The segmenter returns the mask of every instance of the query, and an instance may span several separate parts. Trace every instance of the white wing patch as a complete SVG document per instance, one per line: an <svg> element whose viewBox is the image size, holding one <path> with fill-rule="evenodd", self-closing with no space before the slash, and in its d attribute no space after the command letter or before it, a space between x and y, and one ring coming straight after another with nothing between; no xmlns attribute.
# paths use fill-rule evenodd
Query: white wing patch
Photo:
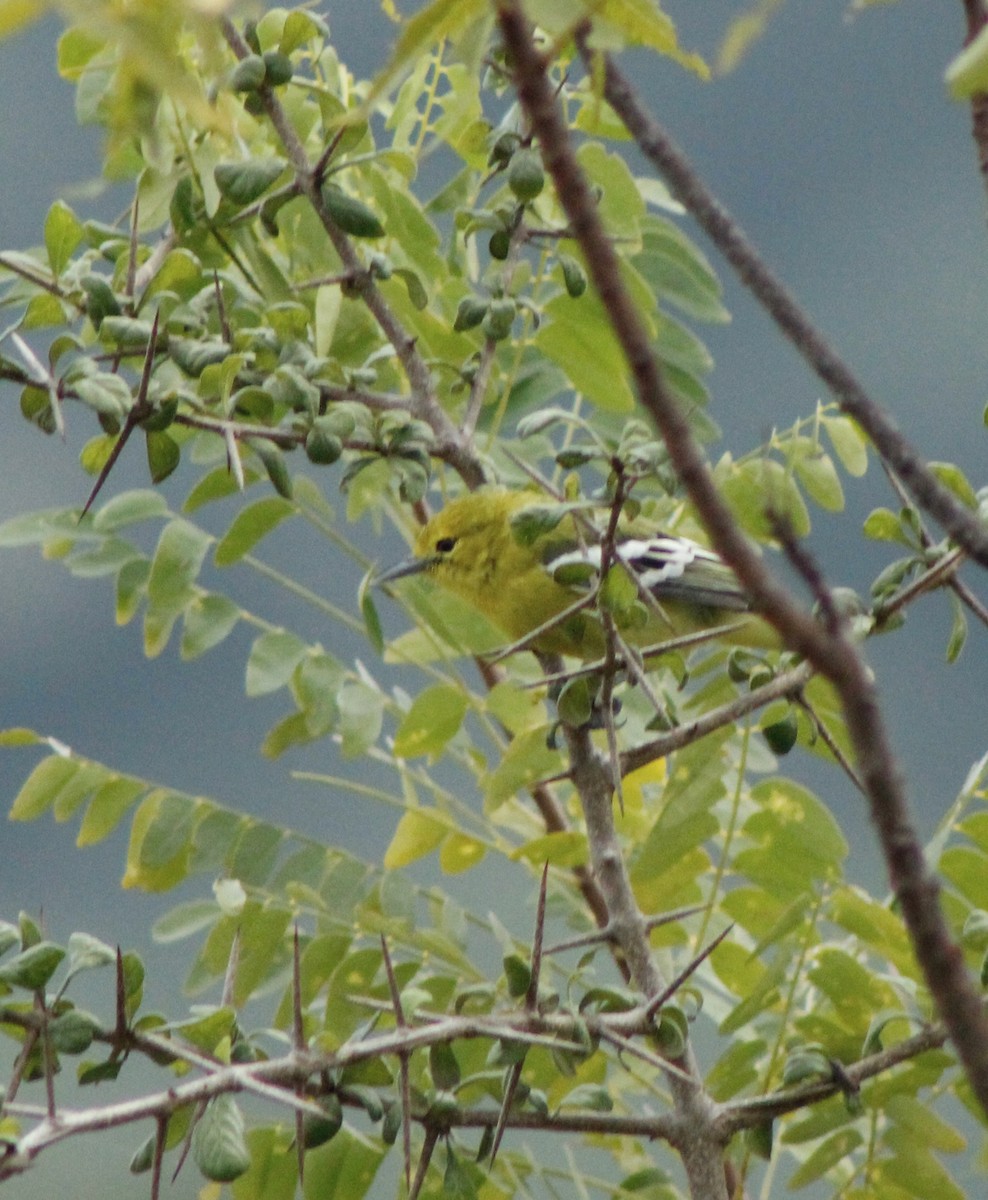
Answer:
<svg viewBox="0 0 988 1200"><path fill-rule="evenodd" d="M689 539L664 535L660 535L646 540L632 539L619 543L616 548L617 556L638 575L644 587L650 590L659 590L664 583L682 578L692 564L700 562L723 567L722 559ZM596 547L598 568L600 564L600 548Z"/></svg>
<svg viewBox="0 0 988 1200"><path fill-rule="evenodd" d="M748 609L748 601L730 570L718 555L688 538L662 534L649 538L628 538L615 546L616 557L635 573L643 586L658 598L673 597L718 608L740 611ZM582 590L589 590L600 572L601 546L588 545L561 554L546 563L545 567L553 575ZM582 577L578 569L582 567L586 570Z"/></svg>

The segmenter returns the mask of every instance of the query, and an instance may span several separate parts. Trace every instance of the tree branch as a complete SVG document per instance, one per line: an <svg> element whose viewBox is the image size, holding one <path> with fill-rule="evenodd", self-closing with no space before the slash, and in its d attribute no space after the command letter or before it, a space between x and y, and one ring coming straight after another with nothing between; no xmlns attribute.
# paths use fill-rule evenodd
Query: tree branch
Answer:
<svg viewBox="0 0 988 1200"><path fill-rule="evenodd" d="M634 88L608 55L598 55L587 47L586 27L577 39L589 71L602 64L605 98L619 116L645 156L665 178L674 196L684 205L736 271L739 278L771 316L786 337L835 396L842 410L862 425L880 455L901 478L918 504L983 566L988 567L988 527L939 480L883 408L870 397L853 371L829 344L791 292L769 268L738 223L701 180L680 148L642 103Z"/></svg>
<svg viewBox="0 0 988 1200"><path fill-rule="evenodd" d="M978 1100L988 1113L988 1025L977 990L939 905L939 884L928 869L909 813L904 786L888 737L872 675L843 626L824 628L790 596L751 549L717 490L704 457L677 402L665 384L644 325L621 275L620 262L602 224L593 194L573 152L567 128L546 71L546 63L533 44L532 32L516 0L501 0L499 18L503 37L515 63L517 93L554 181L557 195L585 255L589 272L629 364L640 401L659 429L679 478L713 544L752 599L754 607L778 630L786 645L802 654L837 689L893 886L929 989L947 1026ZM988 535L967 509L958 514L956 501L934 480L898 433L884 438L894 466L908 468L902 478L929 510L947 525L973 554L988 564ZM815 361L856 402L865 399L864 414L874 418L876 412L836 358L795 310L788 315L815 347ZM713 209L725 236L734 232ZM627 115L638 123L641 115L636 107ZM638 124L633 130L641 141L644 131Z"/></svg>
<svg viewBox="0 0 988 1200"><path fill-rule="evenodd" d="M258 93L296 174L299 189L308 199L358 293L394 350L408 380L411 391L409 408L413 415L430 424L447 459L469 487L474 488L484 482L484 472L468 441L451 422L439 403L430 370L418 350L414 338L405 330L362 262L350 239L330 217L321 193L322 171L314 170L295 129L270 86L262 85ZM224 37L239 60L246 57L251 50L229 18L223 18L221 24Z"/></svg>

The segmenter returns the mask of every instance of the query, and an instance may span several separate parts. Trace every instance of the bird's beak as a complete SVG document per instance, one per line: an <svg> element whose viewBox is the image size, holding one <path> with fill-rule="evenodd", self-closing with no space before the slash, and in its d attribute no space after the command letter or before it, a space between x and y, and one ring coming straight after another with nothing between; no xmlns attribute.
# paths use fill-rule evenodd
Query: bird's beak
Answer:
<svg viewBox="0 0 988 1200"><path fill-rule="evenodd" d="M390 583L405 577L420 573L429 568L433 561L428 558L410 557L386 569L374 578L374 587Z"/></svg>

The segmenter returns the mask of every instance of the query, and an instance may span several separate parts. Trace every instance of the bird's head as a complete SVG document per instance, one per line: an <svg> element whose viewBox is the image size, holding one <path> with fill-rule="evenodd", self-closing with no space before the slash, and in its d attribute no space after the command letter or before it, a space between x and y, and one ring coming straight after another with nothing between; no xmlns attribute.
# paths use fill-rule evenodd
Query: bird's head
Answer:
<svg viewBox="0 0 988 1200"><path fill-rule="evenodd" d="M445 586L461 593L472 591L485 572L485 566L506 537L510 538L510 515L518 503L512 493L498 489L484 489L457 498L447 504L422 527L415 540L412 556L378 576L377 583L386 583L415 574L428 574Z"/></svg>

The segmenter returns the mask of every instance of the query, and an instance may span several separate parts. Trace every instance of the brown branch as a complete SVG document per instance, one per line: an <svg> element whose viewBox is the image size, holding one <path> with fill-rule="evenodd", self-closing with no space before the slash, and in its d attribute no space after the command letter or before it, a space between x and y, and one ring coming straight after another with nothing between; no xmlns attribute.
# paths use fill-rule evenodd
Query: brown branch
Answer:
<svg viewBox="0 0 988 1200"><path fill-rule="evenodd" d="M567 832L571 826L564 809L550 787L543 782L530 787L529 793L543 821L547 833ZM599 929L607 928L609 921L607 904L591 871L581 865L573 868L573 877ZM485 686L490 690L505 677L498 667L479 657L476 662ZM618 965L624 971L623 963Z"/></svg>
<svg viewBox="0 0 988 1200"><path fill-rule="evenodd" d="M844 628L826 629L784 589L750 547L720 495L687 420L664 381L646 329L622 278L619 259L604 229L593 194L573 152L567 128L546 73L547 64L533 45L531 30L516 0L502 0L498 10L502 33L515 64L518 95L583 254L604 309L627 358L640 401L662 435L674 467L713 544L752 599L755 609L777 629L786 645L802 654L837 689L893 886L929 989L950 1033L976 1096L988 1113L988 1025L977 990L939 904L939 884L928 868L909 812L904 787L888 736L871 673ZM978 559L988 563L988 532L927 470L896 429L886 428L886 419L771 277L773 309L805 348L841 398L845 408L882 439L882 450L916 497ZM643 124L641 108L620 87L608 63L606 96L654 156L667 149L651 123ZM757 259L735 238L736 230L704 191L703 196L726 252L764 292L765 274L751 274ZM677 193L694 182L691 172L677 179ZM581 769L572 745L575 782ZM690 1184L701 1195L696 1177Z"/></svg>
<svg viewBox="0 0 988 1200"><path fill-rule="evenodd" d="M776 1092L723 1106L717 1120L728 1138L743 1129L749 1128L817 1103L842 1090L842 1082L836 1078ZM929 1050L941 1048L948 1038L944 1025L938 1023L924 1027L916 1034L890 1047L842 1068L843 1076L856 1086L922 1054Z"/></svg>
<svg viewBox="0 0 988 1200"><path fill-rule="evenodd" d="M853 371L827 342L791 292L769 268L744 231L701 180L680 148L643 104L633 87L608 55L598 56L587 47L585 32L577 40L590 71L603 66L604 96L620 117L645 156L664 177L675 197L684 205L736 271L739 278L834 395L841 409L863 427L880 455L901 478L918 504L928 513L983 566L988 566L988 527L939 480L882 407L871 398Z"/></svg>
<svg viewBox="0 0 988 1200"><path fill-rule="evenodd" d="M404 328L359 257L351 240L333 221L322 198L321 187L324 165L320 162L318 171L314 169L295 129L270 86L262 85L258 94L295 172L300 191L309 201L342 263L344 271L350 274L353 288L366 305L388 342L392 345L410 386L409 411L432 428L447 460L472 489L485 481L484 471L468 440L463 438L440 405L431 373L416 345L416 340ZM226 41L239 60L252 52L230 18L222 18L221 28Z"/></svg>
<svg viewBox="0 0 988 1200"><path fill-rule="evenodd" d="M988 627L988 609L985 605L958 576L956 572L949 575L945 582L980 623ZM890 483L903 505L911 507L916 516L920 542L925 550L933 549L935 542L920 514L911 505L908 495L900 482L892 472L887 472ZM885 605L876 612L876 619L881 620L885 614ZM936 570L938 564L934 564L930 571Z"/></svg>
<svg viewBox="0 0 988 1200"><path fill-rule="evenodd" d="M624 752L621 757L621 771L625 775L696 741L719 729L732 724L760 708L778 699L797 696L814 672L809 664L803 663L787 671L779 674L767 684L738 696L733 700L649 741Z"/></svg>

